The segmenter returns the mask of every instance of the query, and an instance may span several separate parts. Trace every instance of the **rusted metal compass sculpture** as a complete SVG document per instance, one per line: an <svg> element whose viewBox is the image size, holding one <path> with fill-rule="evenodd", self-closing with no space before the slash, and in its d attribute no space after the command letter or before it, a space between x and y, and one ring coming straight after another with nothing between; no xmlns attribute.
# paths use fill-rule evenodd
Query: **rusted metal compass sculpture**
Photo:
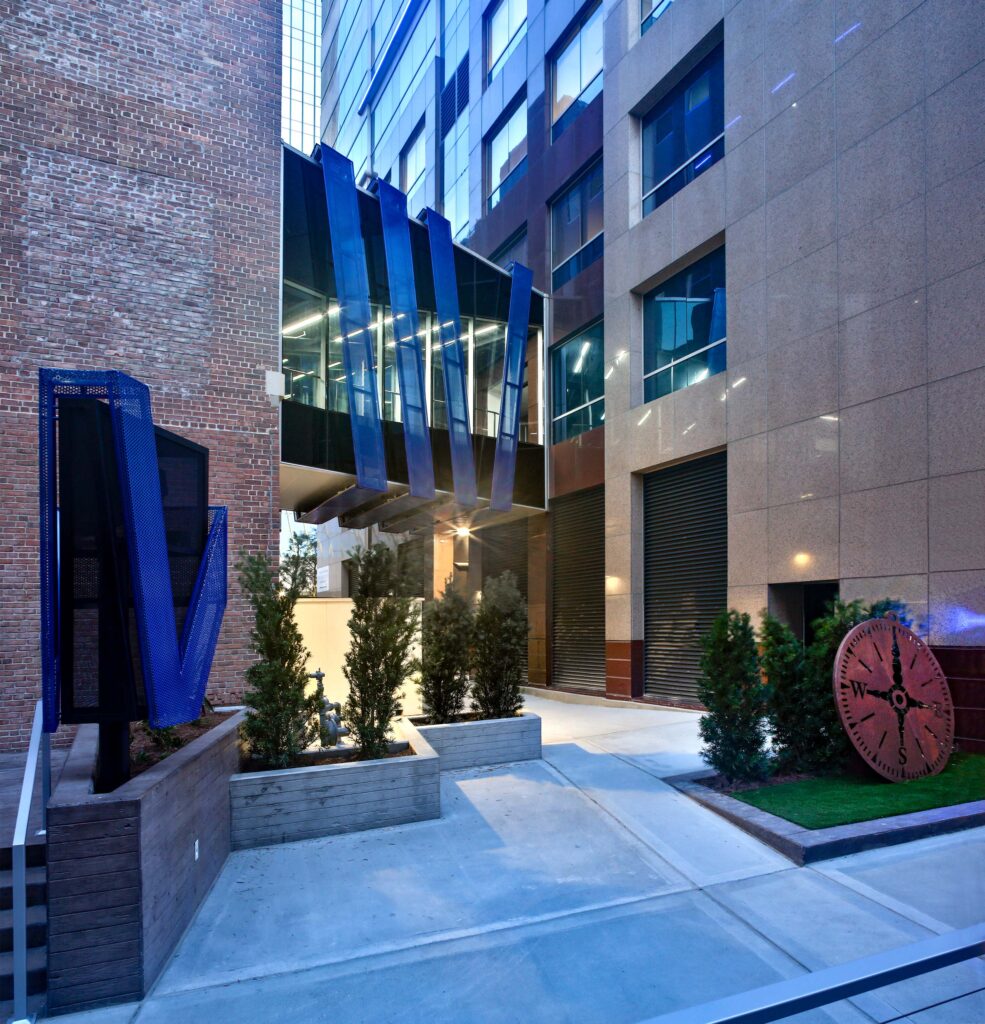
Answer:
<svg viewBox="0 0 985 1024"><path fill-rule="evenodd" d="M841 720L856 750L879 774L893 781L902 781L939 773L946 765L954 742L954 710L948 686L939 664L927 645L892 614L888 612L885 618L868 620L851 629L837 651L833 675L834 694Z"/></svg>

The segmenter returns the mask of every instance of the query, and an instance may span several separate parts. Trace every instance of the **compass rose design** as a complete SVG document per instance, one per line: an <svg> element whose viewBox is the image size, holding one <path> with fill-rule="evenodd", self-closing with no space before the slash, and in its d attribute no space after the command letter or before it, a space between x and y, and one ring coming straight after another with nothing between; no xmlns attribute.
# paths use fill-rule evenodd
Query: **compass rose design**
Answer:
<svg viewBox="0 0 985 1024"><path fill-rule="evenodd" d="M833 675L834 696L843 725L857 751L879 774L895 782L939 773L946 765L954 743L954 709L946 679L930 648L891 612L884 618L864 621L849 632L838 649Z"/></svg>

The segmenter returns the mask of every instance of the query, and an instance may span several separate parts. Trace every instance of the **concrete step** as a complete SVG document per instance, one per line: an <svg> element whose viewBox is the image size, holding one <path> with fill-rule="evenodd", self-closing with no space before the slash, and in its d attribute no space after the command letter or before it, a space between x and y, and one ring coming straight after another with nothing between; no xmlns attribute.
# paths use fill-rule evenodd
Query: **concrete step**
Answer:
<svg viewBox="0 0 985 1024"><path fill-rule="evenodd" d="M46 990L47 970L47 952L46 947L37 947L27 950L27 987L29 995L43 994ZM0 953L0 1000L13 1000L13 952L8 952Z"/></svg>
<svg viewBox="0 0 985 1024"><path fill-rule="evenodd" d="M25 859L28 867L41 866L46 865L46 843L42 838L32 836L32 840L25 844ZM0 847L0 871L8 871L12 869L12 848L8 846Z"/></svg>
<svg viewBox="0 0 985 1024"><path fill-rule="evenodd" d="M47 899L47 882L46 867L37 866L26 868L26 897L28 906L46 905ZM0 910L10 910L13 905L12 878L12 870L0 871Z"/></svg>
<svg viewBox="0 0 985 1024"><path fill-rule="evenodd" d="M28 948L42 947L46 945L47 939L47 909L45 905L27 906L27 942ZM13 948L13 909L0 911L0 952L10 952Z"/></svg>
<svg viewBox="0 0 985 1024"><path fill-rule="evenodd" d="M28 1019L34 1018L40 1018L45 1008L46 998L45 993L40 993L29 996L27 1003L28 1009ZM13 1000L0 1000L0 1021L9 1021L13 1016Z"/></svg>

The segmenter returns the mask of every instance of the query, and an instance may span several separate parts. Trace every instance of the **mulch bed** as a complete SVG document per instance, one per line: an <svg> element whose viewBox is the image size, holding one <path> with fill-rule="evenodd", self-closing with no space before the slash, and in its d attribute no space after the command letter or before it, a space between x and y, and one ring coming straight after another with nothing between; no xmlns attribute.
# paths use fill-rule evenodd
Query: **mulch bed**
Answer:
<svg viewBox="0 0 985 1024"><path fill-rule="evenodd" d="M131 777L139 774L163 760L192 741L228 719L230 712L218 712L212 711L192 722L186 723L163 730L151 730L146 722L133 722L130 727L130 759Z"/></svg>
<svg viewBox="0 0 985 1024"><path fill-rule="evenodd" d="M808 773L787 773L775 775L767 779L748 782L738 782L730 781L718 774L694 780L704 786L717 792L728 794L760 789L771 786L812 779L817 777Z"/></svg>
<svg viewBox="0 0 985 1024"><path fill-rule="evenodd" d="M354 749L350 752L333 754L314 751L302 755L289 768L304 768L320 766L353 763L368 759L362 757L358 749ZM393 759L417 755L408 743L394 744L399 749L390 749L384 759ZM275 770L269 765L256 760L248 759L241 765L241 771L248 773Z"/></svg>

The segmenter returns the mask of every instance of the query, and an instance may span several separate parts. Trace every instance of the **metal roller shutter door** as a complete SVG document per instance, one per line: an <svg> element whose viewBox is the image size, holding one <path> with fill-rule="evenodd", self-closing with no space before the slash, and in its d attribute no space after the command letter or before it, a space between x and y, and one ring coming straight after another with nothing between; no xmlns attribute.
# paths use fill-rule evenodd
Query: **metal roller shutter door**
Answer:
<svg viewBox="0 0 985 1024"><path fill-rule="evenodd" d="M604 488L598 487L551 501L552 590L552 685L605 691Z"/></svg>
<svg viewBox="0 0 985 1024"><path fill-rule="evenodd" d="M727 601L727 495L726 456L724 452L644 475L644 627L645 691L648 696L672 702L696 702L702 639Z"/></svg>

